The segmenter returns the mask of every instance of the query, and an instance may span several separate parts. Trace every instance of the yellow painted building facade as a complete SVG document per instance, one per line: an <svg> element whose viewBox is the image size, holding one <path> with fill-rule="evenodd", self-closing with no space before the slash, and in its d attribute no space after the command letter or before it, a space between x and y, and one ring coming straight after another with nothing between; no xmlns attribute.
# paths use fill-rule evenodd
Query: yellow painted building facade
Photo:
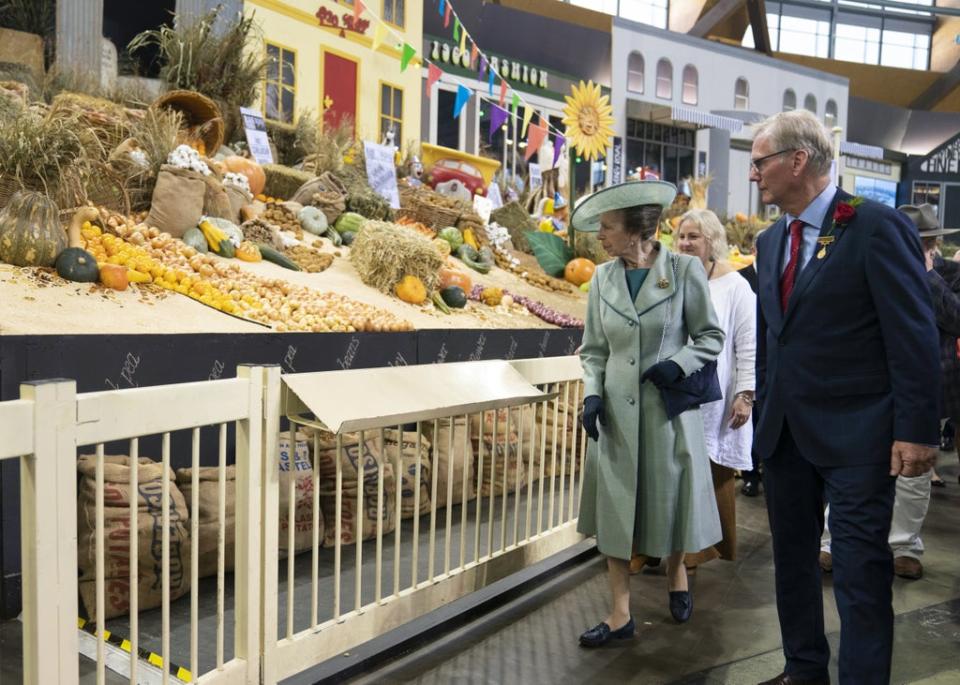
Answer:
<svg viewBox="0 0 960 685"><path fill-rule="evenodd" d="M292 125L301 111L310 110L322 115L325 125L335 125L347 118L354 122L358 138L382 143L387 131L393 128L394 143L402 149L410 142L419 142L420 130L422 77L420 57L414 57L407 69L401 73L401 40L418 49L422 46L423 0L364 0L370 11L362 12L360 24L353 21L353 0L244 0L244 14L253 16L261 31L265 52L275 60L269 69L259 105L268 121ZM386 22L382 42L375 51L373 45L378 22L372 14Z"/></svg>

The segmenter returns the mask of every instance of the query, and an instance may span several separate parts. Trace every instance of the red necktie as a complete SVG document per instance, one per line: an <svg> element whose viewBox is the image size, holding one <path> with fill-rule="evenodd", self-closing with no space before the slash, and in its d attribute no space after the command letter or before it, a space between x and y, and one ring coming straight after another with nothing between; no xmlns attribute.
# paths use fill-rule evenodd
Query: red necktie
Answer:
<svg viewBox="0 0 960 685"><path fill-rule="evenodd" d="M797 270L799 266L800 252L804 222L796 218L790 225L790 247L789 260L780 280L781 304L782 310L785 314L790 296L794 287Z"/></svg>

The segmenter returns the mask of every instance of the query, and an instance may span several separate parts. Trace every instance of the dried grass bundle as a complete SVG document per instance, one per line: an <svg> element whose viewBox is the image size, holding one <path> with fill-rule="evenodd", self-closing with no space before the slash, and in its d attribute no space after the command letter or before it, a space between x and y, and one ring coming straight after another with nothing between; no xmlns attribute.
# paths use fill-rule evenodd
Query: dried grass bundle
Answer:
<svg viewBox="0 0 960 685"><path fill-rule="evenodd" d="M712 175L708 174L690 179L691 197L689 204L689 208L694 209L707 209L707 191L713 179Z"/></svg>
<svg viewBox="0 0 960 685"><path fill-rule="evenodd" d="M364 283L386 293L392 293L395 286L406 275L416 276L423 282L429 292L435 290L439 281L439 273L444 261L430 240L417 233L392 223L369 221L361 229L351 247L350 259Z"/></svg>
<svg viewBox="0 0 960 685"><path fill-rule="evenodd" d="M96 137L75 112L46 112L41 109L15 107L5 107L0 118L0 177L12 178L20 187L44 192L62 203L82 201L82 184L90 175L93 165L103 158L104 152ZM64 195L69 190L69 198Z"/></svg>
<svg viewBox="0 0 960 685"><path fill-rule="evenodd" d="M229 16L219 17L224 7L220 6L191 24L177 19L174 27L166 26L138 34L127 47L132 54L148 46L157 46L163 64L159 77L172 89L194 90L216 101L223 112L226 125L226 140L231 141L239 128L238 107L252 105L257 96L270 60L264 55L253 15L235 17ZM219 30L221 21L225 26L225 30Z"/></svg>
<svg viewBox="0 0 960 685"><path fill-rule="evenodd" d="M135 144L135 149L143 153L147 166L138 165L122 158L129 150L120 153L121 158L112 165L126 176L126 183L132 206L136 209L144 209L149 206L159 172L169 155L179 145L179 136L183 123L182 114L176 110L152 108L145 111L145 116L131 127L131 137Z"/></svg>

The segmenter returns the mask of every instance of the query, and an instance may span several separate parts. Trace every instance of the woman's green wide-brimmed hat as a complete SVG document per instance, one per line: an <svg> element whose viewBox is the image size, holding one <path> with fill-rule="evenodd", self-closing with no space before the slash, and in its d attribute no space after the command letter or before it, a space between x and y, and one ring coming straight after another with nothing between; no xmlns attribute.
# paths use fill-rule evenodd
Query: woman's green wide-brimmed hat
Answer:
<svg viewBox="0 0 960 685"><path fill-rule="evenodd" d="M588 197L578 204L571 217L571 223L578 232L595 232L599 230L601 213L644 205L659 205L664 208L670 207L677 193L676 185L665 181L644 180L646 181L630 181L603 189Z"/></svg>

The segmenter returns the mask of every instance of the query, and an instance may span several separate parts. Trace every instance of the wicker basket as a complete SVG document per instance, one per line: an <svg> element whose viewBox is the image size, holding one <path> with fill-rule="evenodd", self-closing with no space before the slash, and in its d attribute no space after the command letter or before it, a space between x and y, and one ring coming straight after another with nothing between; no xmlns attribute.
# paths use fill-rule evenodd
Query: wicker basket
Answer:
<svg viewBox="0 0 960 685"><path fill-rule="evenodd" d="M417 215L420 222L438 231L443 228L456 225L460 215L460 210L443 207L426 203L421 203L418 208Z"/></svg>
<svg viewBox="0 0 960 685"><path fill-rule="evenodd" d="M224 142L224 123L219 106L211 99L195 91L183 90L174 90L166 93L153 102L151 107L159 109L172 109L181 113L184 118L184 123L190 135L197 137L203 141L208 154L215 155Z"/></svg>

